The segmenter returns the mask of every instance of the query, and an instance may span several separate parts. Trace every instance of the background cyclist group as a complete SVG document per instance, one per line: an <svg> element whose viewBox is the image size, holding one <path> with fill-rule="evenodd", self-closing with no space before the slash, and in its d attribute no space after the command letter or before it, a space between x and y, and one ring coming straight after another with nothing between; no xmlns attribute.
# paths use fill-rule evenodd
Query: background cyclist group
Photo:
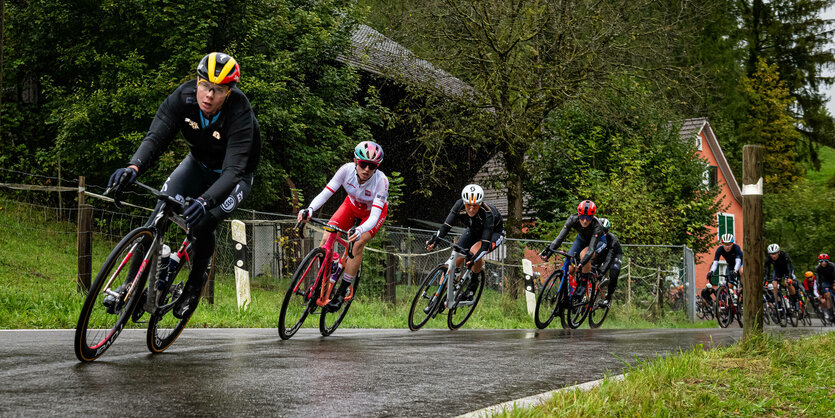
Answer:
<svg viewBox="0 0 835 418"><path fill-rule="evenodd" d="M781 298L777 295L781 287L787 289L789 301L799 311L800 297L800 291L809 300L822 307L822 312L827 322L831 321L833 282L835 278L835 267L830 261L829 255L824 253L819 255L815 272L807 271L802 282L798 282L793 265L788 254L780 249L779 244L773 243L767 247L768 255L764 263L763 285L766 292L766 300L769 305L780 304ZM711 304L715 293L715 285L714 274L718 266L720 258L724 258L727 264L727 285L736 299L737 291L742 263L742 251L739 245L734 243L734 236L730 234L723 234L720 238L721 245L716 249L713 262L707 274L707 285L701 292L701 297L706 303Z"/></svg>

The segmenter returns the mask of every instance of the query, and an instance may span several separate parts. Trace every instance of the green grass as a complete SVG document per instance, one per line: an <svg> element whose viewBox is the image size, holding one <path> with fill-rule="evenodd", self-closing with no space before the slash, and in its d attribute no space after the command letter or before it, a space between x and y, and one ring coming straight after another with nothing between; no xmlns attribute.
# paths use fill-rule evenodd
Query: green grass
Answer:
<svg viewBox="0 0 835 418"><path fill-rule="evenodd" d="M0 308L0 329L33 328L75 328L84 297L76 289L77 258L74 226L70 223L55 221L52 214L28 205L18 204L0 199ZM251 284L251 308L243 312L237 309L235 282L231 275L220 275L216 277L215 304L202 303L191 320L190 327L275 327L288 281L265 277L255 278ZM407 328L408 311L416 287L398 286L395 305L383 302L375 295L371 295L367 282L365 288L361 283L357 298L341 327L370 328ZM534 321L527 315L525 297L514 300L488 288L476 310L463 328L501 329L534 329ZM716 327L715 322L690 323L681 313L672 313L657 321L650 321L642 311L615 304L603 328L697 327ZM115 244L98 237L94 241L93 262L94 274ZM446 328L446 315L428 321L425 328ZM306 320L305 327L318 327L318 315Z"/></svg>
<svg viewBox="0 0 835 418"><path fill-rule="evenodd" d="M824 184L835 176L835 149L828 147L821 147L819 151L819 158L821 161L821 171L816 171L812 166L807 166L806 178L811 182L818 184Z"/></svg>
<svg viewBox="0 0 835 418"><path fill-rule="evenodd" d="M835 391L832 384L835 368L831 355L835 349L835 332L798 340L784 339L766 335L727 348L707 351L697 348L671 357L640 362L626 371L627 375L622 382L606 381L598 387L586 392L576 390L559 392L554 398L537 408L516 410L502 415L523 417L562 416L575 417L620 416L802 416L819 417L835 415Z"/></svg>

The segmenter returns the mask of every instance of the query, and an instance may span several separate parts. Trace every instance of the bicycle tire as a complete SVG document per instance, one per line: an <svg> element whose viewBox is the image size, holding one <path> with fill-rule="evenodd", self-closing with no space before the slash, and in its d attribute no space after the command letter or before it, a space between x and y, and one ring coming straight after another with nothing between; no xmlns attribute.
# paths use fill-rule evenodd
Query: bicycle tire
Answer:
<svg viewBox="0 0 835 418"><path fill-rule="evenodd" d="M576 294L570 299L571 307L568 312L568 326L572 329L576 329L580 327L588 315L590 307L591 293L593 289L591 281L587 281L586 285L581 296ZM576 302L573 300L576 296L580 301Z"/></svg>
<svg viewBox="0 0 835 418"><path fill-rule="evenodd" d="M408 323L410 331L416 331L423 327L434 315L437 311L443 299L443 293L445 289L445 281L443 286L439 285L443 280L443 276L447 271L447 265L439 265L434 269L425 277L417 291L412 301L408 317ZM422 314L424 317L419 322L415 322L416 314L416 309L420 309L418 317ZM429 308L428 313L423 310Z"/></svg>
<svg viewBox="0 0 835 418"><path fill-rule="evenodd" d="M478 280L478 287L474 295L472 305L461 306L460 303L463 295L467 291L460 291L456 292L455 300L448 312L447 323L449 329L454 330L459 329L471 316L477 306L486 283L486 276L483 270L481 272L470 274L468 281L460 284L460 289L466 289L470 280ZM470 308L462 315L458 315L467 307ZM460 320L455 319L457 316Z"/></svg>
<svg viewBox="0 0 835 418"><path fill-rule="evenodd" d="M717 322L721 328L727 328L731 321L731 315L732 315L730 303L731 304L729 290L725 287L721 287L717 290L715 306Z"/></svg>
<svg viewBox="0 0 835 418"><path fill-rule="evenodd" d="M93 281L86 297L79 316L74 339L74 350L77 358L83 362L89 362L98 358L106 352L122 331L136 309L146 281L149 268L144 271L131 295L117 306L116 314L108 313L103 303L105 296L103 287L112 279L111 288L115 290L118 286L137 274L147 251L153 243L154 233L148 228L142 227L133 230L120 240L108 256Z"/></svg>
<svg viewBox="0 0 835 418"><path fill-rule="evenodd" d="M315 306L315 300L318 296L318 291L314 290L310 296L311 287L316 283L317 276L324 262L326 252L323 248L317 247L310 251L299 265L293 275L282 303L277 327L280 337L284 340L291 338L302 325ZM288 317L294 317L295 321L292 326L288 327L287 322ZM324 281L326 276L322 276Z"/></svg>
<svg viewBox="0 0 835 418"><path fill-rule="evenodd" d="M162 306L171 305L166 309L159 309L150 316L146 338L146 345L151 353L162 353L175 342L185 328L196 309L196 305L182 318L177 318L171 313L174 303L182 294L187 278L179 274L185 262L178 265L173 279L165 289L160 290L164 296L159 299ZM204 288L210 276L216 259L216 254L213 255L204 277ZM189 260L193 259L193 252L190 246L188 252ZM200 299L196 299L199 306Z"/></svg>
<svg viewBox="0 0 835 418"><path fill-rule="evenodd" d="M559 288L562 275L562 271L557 269L550 274L541 288L537 300L535 307L534 318L535 324L538 329L544 329L552 322L556 315L557 302L559 298Z"/></svg>
<svg viewBox="0 0 835 418"><path fill-rule="evenodd" d="M597 302L597 300L605 300L608 296L608 280L605 280L596 284L593 294L590 311L588 315L588 323L590 328L595 329L600 327L605 320L611 307L611 301L605 308L601 308Z"/></svg>
<svg viewBox="0 0 835 418"><path fill-rule="evenodd" d="M799 324L799 311L795 308L793 304L789 302L787 310L787 314L788 320L792 327L797 327ZM787 301L787 298L783 301Z"/></svg>
<svg viewBox="0 0 835 418"><path fill-rule="evenodd" d="M764 300L762 314L764 325L770 325L771 323L771 315L772 317L771 311L766 300Z"/></svg>
<svg viewBox="0 0 835 418"><path fill-rule="evenodd" d="M361 275L361 271L357 274L353 281L353 295L350 300L344 301L338 310L334 312L330 312L326 309L322 308L321 312L319 326L320 332L322 336L329 336L338 328L348 311L353 301L356 299ZM332 318L336 317L335 321L329 325L328 323L328 318Z"/></svg>
<svg viewBox="0 0 835 418"><path fill-rule="evenodd" d="M788 318L786 305L787 303L787 299L781 295L781 307L775 307L777 314L778 319L777 323L782 327L786 327L788 324Z"/></svg>

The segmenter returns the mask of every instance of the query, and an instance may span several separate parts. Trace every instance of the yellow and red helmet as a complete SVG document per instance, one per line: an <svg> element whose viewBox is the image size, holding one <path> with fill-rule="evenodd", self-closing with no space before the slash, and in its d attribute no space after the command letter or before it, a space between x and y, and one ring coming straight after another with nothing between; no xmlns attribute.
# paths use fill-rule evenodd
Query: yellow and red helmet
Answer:
<svg viewBox="0 0 835 418"><path fill-rule="evenodd" d="M805 277L808 278L810 278L814 276L814 273L811 271L806 271L805 273Z"/></svg>
<svg viewBox="0 0 835 418"><path fill-rule="evenodd" d="M197 67L197 76L212 83L219 84L234 84L238 82L240 78L240 68L236 60L227 54L219 52L212 52L203 57Z"/></svg>

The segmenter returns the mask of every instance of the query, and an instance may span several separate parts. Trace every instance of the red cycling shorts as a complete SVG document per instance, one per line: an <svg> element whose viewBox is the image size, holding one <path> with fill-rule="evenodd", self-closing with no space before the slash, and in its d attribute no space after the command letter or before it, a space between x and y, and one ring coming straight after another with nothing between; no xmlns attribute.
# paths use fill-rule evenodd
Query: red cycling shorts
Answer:
<svg viewBox="0 0 835 418"><path fill-rule="evenodd" d="M354 221L356 218L361 219L361 223L364 223L370 215L371 211L367 210L363 211L356 207L347 196L341 205L328 222L328 224L334 225L346 231L354 226ZM387 213L387 204L385 204L378 220L370 231L371 237L374 237L385 220Z"/></svg>

